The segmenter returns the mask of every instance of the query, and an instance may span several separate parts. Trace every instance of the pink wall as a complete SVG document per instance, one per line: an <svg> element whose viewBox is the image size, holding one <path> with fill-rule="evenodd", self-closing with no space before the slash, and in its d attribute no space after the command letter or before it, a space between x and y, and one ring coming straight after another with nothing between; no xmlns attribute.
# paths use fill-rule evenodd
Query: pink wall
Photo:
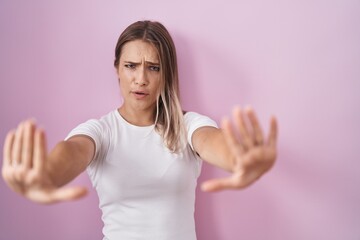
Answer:
<svg viewBox="0 0 360 240"><path fill-rule="evenodd" d="M119 105L120 97L112 63L114 47L119 33L129 24L138 19L155 19L164 23L172 33L178 49L184 108L207 114L218 120L236 104L252 104L258 112L262 123L266 126L270 114L275 113L278 117L280 125L279 158L275 168L252 187L240 192L231 191L214 194L199 193L196 214L199 240L232 240L236 239L259 240L304 239L351 240L360 239L360 147L360 26L360 2L355 0L276 1L176 1L157 0L149 1L53 1L19 1L1 0L0 5L0 104L1 119L0 139L23 118L34 117L47 129L50 147L63 138L72 127L89 118L101 116ZM50 206L41 206L26 201L9 190L1 179L0 184L0 239L12 240L25 239L101 239L102 225L96 196L92 189L90 196L81 201ZM225 174L205 165L201 180ZM84 175L75 181L90 187L88 177Z"/></svg>

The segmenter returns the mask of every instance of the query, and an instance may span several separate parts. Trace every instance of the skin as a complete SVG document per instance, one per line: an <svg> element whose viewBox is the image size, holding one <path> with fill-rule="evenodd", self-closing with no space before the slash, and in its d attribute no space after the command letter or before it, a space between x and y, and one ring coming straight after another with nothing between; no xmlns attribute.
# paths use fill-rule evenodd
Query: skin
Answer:
<svg viewBox="0 0 360 240"><path fill-rule="evenodd" d="M129 122L135 125L141 126L145 126L154 124L156 104L157 99L159 95L160 85L160 63L157 51L157 49L149 43L141 40L136 40L127 43L123 46L122 53L117 71L121 91L124 101L123 105L119 109L120 114Z"/></svg>
<svg viewBox="0 0 360 240"><path fill-rule="evenodd" d="M216 191L228 189L242 189L249 186L257 180L271 168L275 163L277 152L276 148L277 134L277 122L274 116L270 121L270 128L269 137L265 138L254 111L250 106L243 110L239 107L233 108L233 123L227 118L222 119L221 129L206 127L200 128L195 131L192 137L193 145L195 149L199 154L202 159L213 165L221 168L230 172L230 176L225 178L208 180L201 185L202 191Z"/></svg>
<svg viewBox="0 0 360 240"><path fill-rule="evenodd" d="M87 190L83 187L63 187L86 169L94 156L95 144L91 138L80 135L75 136L66 141L59 142L51 152L47 150L45 133L43 129L39 128L33 120L27 120L19 124L16 130L10 131L6 137L4 145L2 175L8 186L14 191L35 202L47 204L78 199L86 195ZM235 107L232 114L232 121L225 117L221 124L221 129L210 127L203 127L196 130L192 136L192 142L195 150L202 159L215 166L230 172L230 176L225 178L208 180L201 185L202 191L216 191L228 189L243 189L256 181L272 167L276 160L277 123L275 118L271 117L269 136L265 137L258 122L255 112L250 106L244 109ZM118 109L120 113L129 123L140 126L146 126L154 124L154 114L156 107L156 100L159 94L160 80L159 58L156 50L151 44L137 40L124 45L117 73L121 90L124 100L123 105Z"/></svg>

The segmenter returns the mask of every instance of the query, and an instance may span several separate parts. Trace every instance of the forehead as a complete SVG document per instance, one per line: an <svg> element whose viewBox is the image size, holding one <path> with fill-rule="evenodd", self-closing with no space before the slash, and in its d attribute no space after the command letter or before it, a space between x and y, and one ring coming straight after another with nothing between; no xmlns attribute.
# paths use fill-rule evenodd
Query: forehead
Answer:
<svg viewBox="0 0 360 240"><path fill-rule="evenodd" d="M157 49L151 44L142 40L136 40L128 42L122 47L122 54L121 52L120 60L127 61L141 62L142 60L159 63L159 58Z"/></svg>

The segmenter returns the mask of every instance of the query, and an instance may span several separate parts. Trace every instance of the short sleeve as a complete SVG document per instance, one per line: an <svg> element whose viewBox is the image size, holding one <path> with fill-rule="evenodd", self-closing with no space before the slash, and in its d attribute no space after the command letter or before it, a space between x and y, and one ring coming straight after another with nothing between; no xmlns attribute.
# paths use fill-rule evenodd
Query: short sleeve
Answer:
<svg viewBox="0 0 360 240"><path fill-rule="evenodd" d="M218 128L218 127L215 121L206 116L193 112L187 112L184 117L185 117L185 122L187 130L187 140L192 149L193 149L192 140L191 142L192 136L192 135L198 128L208 126Z"/></svg>
<svg viewBox="0 0 360 240"><path fill-rule="evenodd" d="M107 129L99 120L91 119L81 124L76 127L69 133L65 139L66 140L74 136L79 135L84 135L90 137L95 143L95 153L93 158L87 169L88 172L91 178L96 182L99 166L99 165L105 159L110 145L109 136Z"/></svg>

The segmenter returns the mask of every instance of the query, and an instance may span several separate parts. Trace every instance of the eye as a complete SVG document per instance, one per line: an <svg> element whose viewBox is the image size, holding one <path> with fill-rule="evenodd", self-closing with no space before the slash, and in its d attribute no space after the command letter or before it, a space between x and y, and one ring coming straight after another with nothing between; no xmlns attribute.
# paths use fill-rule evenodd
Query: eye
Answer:
<svg viewBox="0 0 360 240"><path fill-rule="evenodd" d="M124 65L126 68L133 69L135 68L135 64L129 63L128 63Z"/></svg>
<svg viewBox="0 0 360 240"><path fill-rule="evenodd" d="M149 66L149 68L152 72L153 71L159 72L160 71L160 67L158 66Z"/></svg>

